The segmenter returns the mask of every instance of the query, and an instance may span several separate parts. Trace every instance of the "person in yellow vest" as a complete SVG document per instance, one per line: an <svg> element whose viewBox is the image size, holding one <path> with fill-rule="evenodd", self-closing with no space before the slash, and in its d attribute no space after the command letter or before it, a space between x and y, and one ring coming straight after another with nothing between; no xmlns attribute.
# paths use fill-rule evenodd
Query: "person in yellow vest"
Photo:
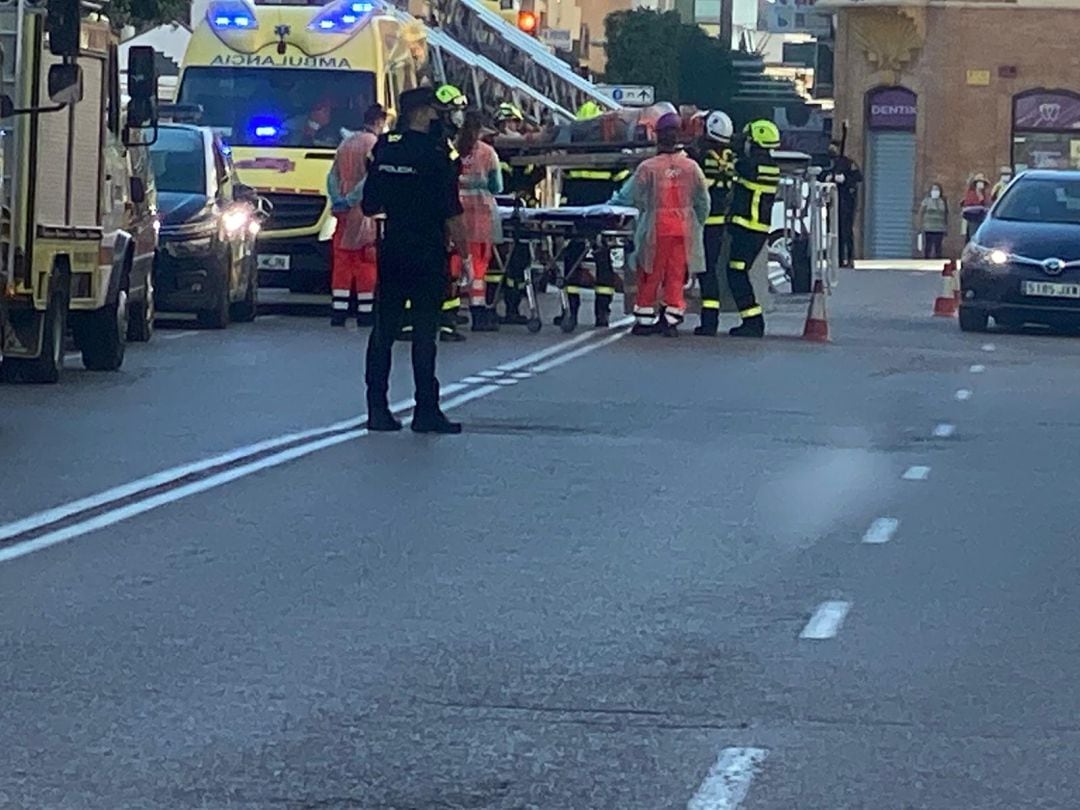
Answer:
<svg viewBox="0 0 1080 810"><path fill-rule="evenodd" d="M736 159L731 203L727 220L730 236L730 254L727 272L728 283L742 321L740 325L729 330L730 336L762 338L765 326L762 308L756 299L750 276L752 265L765 245L771 225L772 211L780 180L780 169L770 151L780 147L780 130L773 121L758 119L746 124L742 134L742 154Z"/></svg>
<svg viewBox="0 0 1080 810"><path fill-rule="evenodd" d="M694 334L700 336L715 336L718 330L720 303L720 290L717 264L720 258L734 170L734 154L731 149L734 128L730 117L722 111L712 111L705 116L704 132L695 157L706 178L710 200L710 208L704 229L705 271L698 276L701 295L700 325L694 329Z"/></svg>

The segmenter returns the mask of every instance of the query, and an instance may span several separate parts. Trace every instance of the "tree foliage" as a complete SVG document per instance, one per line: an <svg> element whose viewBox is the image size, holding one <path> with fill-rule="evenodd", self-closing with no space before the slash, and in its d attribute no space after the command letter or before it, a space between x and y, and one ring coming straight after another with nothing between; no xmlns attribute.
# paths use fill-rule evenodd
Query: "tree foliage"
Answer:
<svg viewBox="0 0 1080 810"><path fill-rule="evenodd" d="M736 86L730 51L717 39L708 35L700 26L683 23L678 13L673 11L660 13L649 9L613 12L605 20L607 66L604 79L609 83L645 84L655 86L657 100L666 100L678 104L694 104L701 108L720 108L731 110Z"/></svg>
<svg viewBox="0 0 1080 810"><path fill-rule="evenodd" d="M191 5L190 0L108 0L104 7L104 12L116 30L130 24L140 31L163 24L175 22L188 23Z"/></svg>

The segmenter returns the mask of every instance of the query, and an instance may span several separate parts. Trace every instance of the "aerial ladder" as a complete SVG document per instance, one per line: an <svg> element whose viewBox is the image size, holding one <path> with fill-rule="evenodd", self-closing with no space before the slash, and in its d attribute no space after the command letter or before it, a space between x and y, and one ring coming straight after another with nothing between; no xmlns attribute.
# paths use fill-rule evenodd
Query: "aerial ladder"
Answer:
<svg viewBox="0 0 1080 810"><path fill-rule="evenodd" d="M587 101L593 101L603 110L616 110L621 106L602 92L591 82L575 73L571 66L552 54L544 45L507 22L503 17L485 6L483 0L429 0L431 15L428 23L470 52L499 68L550 102L549 108L560 118L572 118L574 112Z"/></svg>

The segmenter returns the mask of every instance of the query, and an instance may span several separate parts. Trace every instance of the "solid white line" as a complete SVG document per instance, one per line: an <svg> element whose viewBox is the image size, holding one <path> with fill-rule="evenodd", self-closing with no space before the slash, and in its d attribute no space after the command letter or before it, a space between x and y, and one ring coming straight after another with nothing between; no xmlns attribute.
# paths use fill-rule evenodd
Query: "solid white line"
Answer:
<svg viewBox="0 0 1080 810"><path fill-rule="evenodd" d="M973 392L968 389L958 389L955 394L955 398L959 401L965 401L971 398Z"/></svg>
<svg viewBox="0 0 1080 810"><path fill-rule="evenodd" d="M565 349L595 338L604 333L601 331L588 331L582 334L541 350L532 353L516 360L496 366L498 370L506 372L518 371ZM634 320L632 316L627 316L611 323L609 329L614 330L632 324Z"/></svg>
<svg viewBox="0 0 1080 810"><path fill-rule="evenodd" d="M991 343L987 343L982 345L981 349L986 352L993 352L996 348L995 344Z"/></svg>
<svg viewBox="0 0 1080 810"><path fill-rule="evenodd" d="M928 478L930 471L930 467L916 465L908 468L904 473L902 477L905 480L916 480L920 481Z"/></svg>
<svg viewBox="0 0 1080 810"><path fill-rule="evenodd" d="M936 425L933 431L933 436L939 438L947 438L952 436L955 432L955 425L947 423L943 423Z"/></svg>
<svg viewBox="0 0 1080 810"><path fill-rule="evenodd" d="M814 640L825 640L835 637L850 609L851 602L830 600L820 604L815 611L800 634L800 638Z"/></svg>
<svg viewBox="0 0 1080 810"><path fill-rule="evenodd" d="M974 364L970 366L969 371L972 373L983 373L985 370L985 366L981 364Z"/></svg>
<svg viewBox="0 0 1080 810"><path fill-rule="evenodd" d="M899 519L888 517L882 517L876 519L871 525L863 537L863 542L870 544L883 544L889 542L893 537L899 525Z"/></svg>
<svg viewBox="0 0 1080 810"><path fill-rule="evenodd" d="M220 486L249 475L367 435L367 429L359 428L287 449L281 452L213 475L192 483L103 513L91 518L45 534L37 538L0 549L0 564L112 525L160 507ZM500 390L497 385L489 385L466 392L443 403L442 410L450 410L478 398ZM408 425L412 421L410 417L403 421Z"/></svg>
<svg viewBox="0 0 1080 810"><path fill-rule="evenodd" d="M562 365L583 355L624 338L630 332L622 331L611 335L597 342L586 345L574 350L558 356L550 360L535 366L530 369L533 373L541 373Z"/></svg>
<svg viewBox="0 0 1080 810"><path fill-rule="evenodd" d="M163 333L159 333L160 338L163 340L174 340L200 334L200 331L190 330L186 330L184 331Z"/></svg>
<svg viewBox="0 0 1080 810"><path fill-rule="evenodd" d="M755 772L767 756L767 750L759 748L725 748L721 752L696 793L687 803L687 810L735 810L747 796Z"/></svg>

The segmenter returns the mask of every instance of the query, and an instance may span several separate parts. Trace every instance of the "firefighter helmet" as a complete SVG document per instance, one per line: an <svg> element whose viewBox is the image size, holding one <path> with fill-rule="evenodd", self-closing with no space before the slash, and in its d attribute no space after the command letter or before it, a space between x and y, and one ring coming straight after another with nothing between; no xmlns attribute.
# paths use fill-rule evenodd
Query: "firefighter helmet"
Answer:
<svg viewBox="0 0 1080 810"><path fill-rule="evenodd" d="M715 141L724 142L730 142L734 133L734 127L731 119L727 114L722 111L717 110L708 114L705 124L705 132L708 138Z"/></svg>
<svg viewBox="0 0 1080 810"><path fill-rule="evenodd" d="M463 108L467 106L467 97L456 86L449 84L443 84L436 89L435 94L436 99L439 105L448 108Z"/></svg>
<svg viewBox="0 0 1080 810"><path fill-rule="evenodd" d="M521 110L515 105L511 103L501 103L497 109L495 116L495 121L499 122L511 120L520 121L524 121L524 116Z"/></svg>
<svg viewBox="0 0 1080 810"><path fill-rule="evenodd" d="M576 119L582 121L591 119L600 116L603 112L600 106L594 101L588 100L579 107L576 113Z"/></svg>
<svg viewBox="0 0 1080 810"><path fill-rule="evenodd" d="M750 142L764 149L775 149L780 147L780 132L775 123L766 119L757 119L747 124L744 128L743 133Z"/></svg>

